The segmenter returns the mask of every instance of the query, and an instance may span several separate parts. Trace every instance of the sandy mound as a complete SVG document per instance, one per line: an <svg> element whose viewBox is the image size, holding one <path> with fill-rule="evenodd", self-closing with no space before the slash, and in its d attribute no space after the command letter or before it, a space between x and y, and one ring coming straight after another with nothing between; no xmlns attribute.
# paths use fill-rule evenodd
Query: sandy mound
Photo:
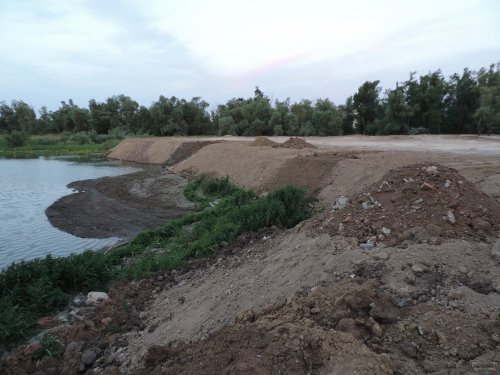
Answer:
<svg viewBox="0 0 500 375"><path fill-rule="evenodd" d="M274 146L272 147L291 148L297 149L310 148L317 148L317 147L307 142L303 139L298 137L293 137L282 143Z"/></svg>
<svg viewBox="0 0 500 375"><path fill-rule="evenodd" d="M253 141L249 144L252 146L274 146L279 144L275 142L266 137L262 136L261 136L259 137L258 137Z"/></svg>
<svg viewBox="0 0 500 375"><path fill-rule="evenodd" d="M178 147L182 145L183 141L164 137L166 138L128 138L123 141L112 149L107 156L108 158L140 163L157 164L161 164L165 163Z"/></svg>
<svg viewBox="0 0 500 375"><path fill-rule="evenodd" d="M204 147L189 158L179 163L173 167L173 171L178 172L189 172L197 174L207 174L212 176L223 177L227 176L234 183L240 186L257 190L262 191L267 184L276 178L278 172L285 164L287 160L295 158L299 155L308 155L312 152L306 149L302 150L279 148L264 147L260 148L251 146L247 143L239 142L222 142L224 143L211 144Z"/></svg>
<svg viewBox="0 0 500 375"><path fill-rule="evenodd" d="M342 208L343 203L341 198L334 209L334 213L328 214L325 221L319 226L327 229L331 234L356 237L360 243L371 242L381 242L392 245L406 245L411 242L424 242L438 243L444 238L465 238L479 240L485 240L487 236L496 234L500 227L500 205L492 198L482 192L452 169L439 165L419 164L404 167L390 171L378 182L368 187L353 197L346 207Z"/></svg>

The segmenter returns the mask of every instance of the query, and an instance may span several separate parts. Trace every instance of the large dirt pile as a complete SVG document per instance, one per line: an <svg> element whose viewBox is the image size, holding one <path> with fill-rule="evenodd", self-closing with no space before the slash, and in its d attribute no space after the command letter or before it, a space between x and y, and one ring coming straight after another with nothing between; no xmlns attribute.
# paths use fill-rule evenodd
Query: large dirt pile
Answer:
<svg viewBox="0 0 500 375"><path fill-rule="evenodd" d="M156 164L161 164L165 163L178 147L182 145L183 141L179 139L173 139L169 137L164 137L162 138L157 137L153 138L128 138L124 140L110 151L107 156L109 158L139 163Z"/></svg>
<svg viewBox="0 0 500 375"><path fill-rule="evenodd" d="M328 215L320 226L327 229L332 235L340 235L357 238L360 243L374 244L380 242L390 245L407 245L412 242L421 242L438 243L444 238L460 238L484 240L489 236L498 233L500 226L500 204L479 190L454 170L437 164L416 164L392 170L378 182L364 189L348 202L343 196L337 200L333 212Z"/></svg>
<svg viewBox="0 0 500 375"><path fill-rule="evenodd" d="M183 143L178 147L175 150L164 164L165 167L170 167L188 158L197 152L205 146L211 144L219 142L217 141L199 141L195 142L187 142Z"/></svg>
<svg viewBox="0 0 500 375"><path fill-rule="evenodd" d="M317 148L316 146L307 142L302 138L297 137L293 137L282 143L276 145L272 147L289 148L299 149L308 148Z"/></svg>
<svg viewBox="0 0 500 375"><path fill-rule="evenodd" d="M239 315L236 324L228 326L216 332L204 341L174 345L150 347L145 356L145 367L136 373L171 374L328 374L420 374L424 373L455 374L476 373L495 369L494 361L499 360L495 340L500 332L500 320L483 316L480 322L476 317L459 311L451 313L441 306L409 305L399 308L392 303L390 295L382 291L377 281L356 282L347 280L334 287L322 287L305 290L258 313L248 310Z"/></svg>
<svg viewBox="0 0 500 375"><path fill-rule="evenodd" d="M275 142L268 138L263 136L258 136L254 141L250 142L250 145L253 146L260 146L258 147L265 146L274 146L279 144Z"/></svg>

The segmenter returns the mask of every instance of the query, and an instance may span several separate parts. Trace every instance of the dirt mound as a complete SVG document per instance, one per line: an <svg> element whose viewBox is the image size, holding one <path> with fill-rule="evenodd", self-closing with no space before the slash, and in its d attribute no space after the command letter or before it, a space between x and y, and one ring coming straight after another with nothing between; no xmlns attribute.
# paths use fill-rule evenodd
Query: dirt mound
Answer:
<svg viewBox="0 0 500 375"><path fill-rule="evenodd" d="M453 370L447 373L460 374L495 369L494 363L496 342L492 337L500 332L500 320L483 316L481 320L462 312L449 312L443 307L432 307L424 304L408 305L401 308L394 306L390 295L381 290L378 282L372 279L362 283L347 280L334 287L323 287L307 289L260 312L248 310L239 315L236 324L225 327L211 335L207 340L177 345L151 347L145 355L145 368L137 373L188 374L272 374L418 374Z"/></svg>
<svg viewBox="0 0 500 375"><path fill-rule="evenodd" d="M250 143L251 146L274 146L279 144L275 142L268 138L263 136L260 136Z"/></svg>
<svg viewBox="0 0 500 375"><path fill-rule="evenodd" d="M378 242L394 245L406 245L412 242L439 243L442 238L462 238L484 240L489 236L498 233L500 224L500 205L492 198L480 191L471 183L466 180L454 170L440 165L418 164L392 170L378 182L366 188L352 198L348 204L343 197L337 200L333 213L328 214L321 226L334 235L340 235L357 238L360 243L366 243L367 248Z"/></svg>
<svg viewBox="0 0 500 375"><path fill-rule="evenodd" d="M183 141L179 139L173 139L169 137L157 137L153 138L128 138L123 141L112 149L107 155L108 158L140 163L153 164L163 164L173 154L175 150L183 144Z"/></svg>
<svg viewBox="0 0 500 375"><path fill-rule="evenodd" d="M298 137L292 137L283 143L274 146L272 147L291 148L295 149L312 148L317 148L316 146L307 142L303 139Z"/></svg>
<svg viewBox="0 0 500 375"><path fill-rule="evenodd" d="M211 144L204 147L187 159L175 165L172 169L176 172L188 172L196 174L206 174L219 177L228 177L234 183L240 186L257 190L262 191L264 186L276 177L278 170L283 167L287 160L295 158L299 155L307 155L312 154L310 149L299 150L295 149L264 147L252 147L248 143L240 142L220 142L222 143Z"/></svg>
<svg viewBox="0 0 500 375"><path fill-rule="evenodd" d="M199 142L186 142L182 144L177 148L175 150L164 164L164 166L170 167L188 158L197 152L202 148L207 145L219 142L215 141L201 141Z"/></svg>

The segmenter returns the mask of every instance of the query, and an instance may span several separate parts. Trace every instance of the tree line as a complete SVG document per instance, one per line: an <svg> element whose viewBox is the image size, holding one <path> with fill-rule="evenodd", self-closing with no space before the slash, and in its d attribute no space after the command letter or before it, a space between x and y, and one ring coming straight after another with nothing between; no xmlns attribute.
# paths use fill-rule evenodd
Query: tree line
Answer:
<svg viewBox="0 0 500 375"><path fill-rule="evenodd" d="M22 101L0 102L0 133L23 132L29 134L80 132L99 134L118 132L125 134L146 134L158 136L189 135L258 135L319 136L359 134L376 135L401 134L485 134L500 133L500 62L473 72L466 67L461 74L457 73L445 78L440 70L419 76L413 71L406 81L396 83L396 88L383 91L378 80L364 82L353 95L348 97L343 104L336 105L327 98L312 101L305 99L292 103L290 99L273 101L257 87L252 98L234 98L210 111L208 102L198 97L188 100L162 96L148 107L141 105L130 97L123 95L113 96L100 103L92 98L86 108L75 105L71 99L67 102L63 101L56 111L49 111L43 106L37 116L33 107Z"/></svg>

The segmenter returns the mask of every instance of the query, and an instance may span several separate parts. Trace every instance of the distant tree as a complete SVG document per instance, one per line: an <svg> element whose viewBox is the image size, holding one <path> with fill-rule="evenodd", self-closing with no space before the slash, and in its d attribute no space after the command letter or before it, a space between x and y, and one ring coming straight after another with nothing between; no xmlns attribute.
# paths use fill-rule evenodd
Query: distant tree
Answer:
<svg viewBox="0 0 500 375"><path fill-rule="evenodd" d="M337 108L342 114L342 135L348 135L355 133L354 127L356 115L353 102L353 97L349 96L346 100L345 105L341 105Z"/></svg>
<svg viewBox="0 0 500 375"><path fill-rule="evenodd" d="M489 70L482 69L478 75L479 97L479 105L474 115L476 122L477 133L480 134L484 131L489 134L494 133L500 133L500 64L497 64L496 69L494 65L491 65Z"/></svg>
<svg viewBox="0 0 500 375"><path fill-rule="evenodd" d="M400 86L395 89L387 91L387 98L384 109L383 128L383 134L407 134L409 129L410 108L405 99L405 95L403 90Z"/></svg>
<svg viewBox="0 0 500 375"><path fill-rule="evenodd" d="M34 109L26 103L22 101L12 101L12 107L14 111L18 130L20 130L26 133L31 134L35 131L36 121L36 115Z"/></svg>
<svg viewBox="0 0 500 375"><path fill-rule="evenodd" d="M377 81L367 81L359 87L358 91L353 95L353 103L356 114L356 118L357 130L359 133L366 134L366 131L369 125L373 123L377 117L380 104L379 97L380 89L378 86L381 81L375 80Z"/></svg>

